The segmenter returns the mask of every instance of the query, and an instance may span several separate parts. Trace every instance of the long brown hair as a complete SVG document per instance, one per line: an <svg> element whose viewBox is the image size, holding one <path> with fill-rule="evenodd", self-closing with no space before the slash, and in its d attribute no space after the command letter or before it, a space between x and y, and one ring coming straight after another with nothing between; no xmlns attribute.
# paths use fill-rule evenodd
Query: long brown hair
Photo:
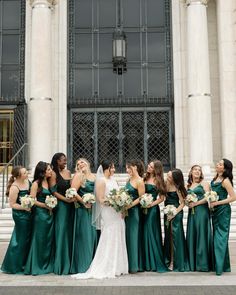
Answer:
<svg viewBox="0 0 236 295"><path fill-rule="evenodd" d="M140 160L128 160L126 164L129 168L130 166L132 167L136 166L137 167L137 171L139 175L139 176L143 178L144 172L144 165L142 161Z"/></svg>
<svg viewBox="0 0 236 295"><path fill-rule="evenodd" d="M188 176L187 184L187 188L190 188L191 184L192 186L193 180L192 172L195 167L199 167L201 170L201 174L199 179L199 183L201 183L201 182L204 178L203 172L202 171L202 167L199 165L193 165L190 170Z"/></svg>
<svg viewBox="0 0 236 295"><path fill-rule="evenodd" d="M181 170L177 168L176 168L172 170L172 174L173 182L176 188L181 194L184 199L185 199L187 195L187 191L184 184L184 179L183 174Z"/></svg>
<svg viewBox="0 0 236 295"><path fill-rule="evenodd" d="M9 196L9 192L11 187L13 183L16 179L17 178L21 176L21 169L24 167L20 166L15 166L12 170L10 179L9 180L7 185L6 196Z"/></svg>
<svg viewBox="0 0 236 295"><path fill-rule="evenodd" d="M160 160L155 160L153 161L152 162L154 166L154 169L152 174L154 178L154 182L155 182L157 188L159 189L161 195L162 194L166 194L166 186L164 180L164 175L163 166ZM146 173L144 177L144 182L150 179L151 175L151 173L147 172Z"/></svg>

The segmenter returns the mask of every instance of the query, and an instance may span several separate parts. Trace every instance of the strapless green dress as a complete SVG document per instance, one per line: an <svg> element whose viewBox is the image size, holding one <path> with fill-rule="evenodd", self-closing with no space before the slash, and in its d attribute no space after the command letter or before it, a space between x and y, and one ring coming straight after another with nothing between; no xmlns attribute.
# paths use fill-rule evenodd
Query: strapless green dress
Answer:
<svg viewBox="0 0 236 295"><path fill-rule="evenodd" d="M165 224L164 228L165 230L164 249L166 265L169 266L171 261L171 252L173 249L173 271L177 271L181 272L185 271L189 271L188 255L187 251L186 242L184 234L183 223L183 209L173 218L168 227L166 221L167 219L165 214L165 218L164 216ZM179 198L177 192L168 192L166 197L165 206L170 205L174 205L176 208L179 207Z"/></svg>
<svg viewBox="0 0 236 295"><path fill-rule="evenodd" d="M70 273L71 262L72 250L73 234L74 216L75 207L74 209L74 203L67 203L63 201L58 199L58 204L55 210L55 215L54 213L55 218L54 223L55 221L55 256L54 269L54 273L60 275L65 275ZM67 189L70 188L70 180L65 180L60 174L57 179L57 183L56 188L52 190L57 192L64 196Z"/></svg>
<svg viewBox="0 0 236 295"><path fill-rule="evenodd" d="M230 204L225 204L223 205L215 206L212 212L213 236L213 245L215 270L217 275L221 275L223 271L224 272L231 272L230 262L228 242L230 229L231 213L231 208ZM223 187L221 182L215 182L211 181L211 189L217 193L219 197L219 200L223 200L227 198L228 194L226 189Z"/></svg>
<svg viewBox="0 0 236 295"><path fill-rule="evenodd" d="M48 209L35 206L34 210L32 238L31 245L24 273L26 274L37 275L52 273L54 268L54 255L55 251L54 246L54 213L50 214ZM37 194L37 200L40 202L45 203L46 196L52 194L48 189L42 188L42 191Z"/></svg>
<svg viewBox="0 0 236 295"><path fill-rule="evenodd" d="M207 202L206 204L201 205L194 207L194 215L190 207L188 214L186 239L189 256L189 263L191 271L212 271L212 249L212 239L211 228L210 215ZM203 186L200 184L193 189L188 189L188 193L195 193L198 199L199 200L203 199L205 192Z"/></svg>
<svg viewBox="0 0 236 295"><path fill-rule="evenodd" d="M92 216L91 211L85 207L79 202L80 207L76 208L75 207L74 227L73 236L72 255L71 268L70 273L83 273L87 271L93 259L97 246L98 240L96 228L92 224ZM87 193L94 193L94 181L86 180L84 187L80 187L78 193L81 197Z"/></svg>
<svg viewBox="0 0 236 295"><path fill-rule="evenodd" d="M141 212L140 207L141 206L137 205L128 210L128 215L125 219L126 229L126 241L128 258L129 268L129 272L132 272L143 271L142 249L141 234L141 227L140 220ZM128 192L131 196L133 200L139 198L138 191L137 189L136 189L128 182L125 187Z"/></svg>
<svg viewBox="0 0 236 295"><path fill-rule="evenodd" d="M165 272L169 269L166 267L163 253L163 251L160 215L160 210L159 205L152 207L147 210L147 214L142 214L143 228L142 234L143 238L142 237L143 247L143 256L144 268L146 271L150 271ZM154 202L158 196L158 191L155 185L151 184L145 184L145 193L152 194Z"/></svg>
<svg viewBox="0 0 236 295"><path fill-rule="evenodd" d="M24 272L24 269L29 252L30 244L31 240L32 226L32 213L24 210L20 210L12 209L12 216L15 223L14 229L11 238L9 245L2 264L1 269L3 272L15 274ZM20 204L20 198L30 193L29 190L20 190L17 199L16 203Z"/></svg>

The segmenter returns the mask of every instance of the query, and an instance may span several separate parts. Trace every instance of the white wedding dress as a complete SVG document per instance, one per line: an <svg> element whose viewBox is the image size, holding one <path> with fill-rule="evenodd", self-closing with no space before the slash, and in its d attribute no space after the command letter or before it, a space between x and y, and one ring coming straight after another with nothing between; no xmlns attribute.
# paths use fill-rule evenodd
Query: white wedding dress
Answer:
<svg viewBox="0 0 236 295"><path fill-rule="evenodd" d="M79 273L71 276L74 278L79 279L87 279L92 278L96 279L113 278L122 274L128 274L128 262L126 245L125 234L125 224L124 220L121 216L121 214L116 212L113 208L106 206L102 206L101 213L101 233L95 256L89 268L86 273ZM111 178L106 181L106 194L107 196L112 189L118 189L117 181Z"/></svg>

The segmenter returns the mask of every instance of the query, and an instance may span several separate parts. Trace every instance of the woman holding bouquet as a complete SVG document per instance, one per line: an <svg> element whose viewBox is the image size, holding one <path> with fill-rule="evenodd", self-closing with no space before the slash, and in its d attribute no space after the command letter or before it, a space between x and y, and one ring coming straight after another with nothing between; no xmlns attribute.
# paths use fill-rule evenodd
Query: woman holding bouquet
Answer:
<svg viewBox="0 0 236 295"><path fill-rule="evenodd" d="M93 259L97 245L97 233L96 228L92 226L92 216L91 211L93 205L84 203L83 196L88 193L93 194L94 190L95 176L91 172L89 163L86 159L80 158L77 162L77 168L78 170L75 174L72 180L71 187L76 189L77 193L75 205L75 212L74 223L73 238L72 255L71 268L70 273L83 273L87 271Z"/></svg>
<svg viewBox="0 0 236 295"><path fill-rule="evenodd" d="M126 226L126 240L128 256L129 266L129 272L134 273L144 270L142 252L142 244L141 237L142 239L141 230L141 221L140 223L141 212L139 204L139 199L145 192L145 187L143 179L144 167L143 163L139 160L132 160L127 162L126 166L126 170L130 177L125 187L128 192L131 196L133 200L132 204L128 208L128 215L125 220Z"/></svg>
<svg viewBox="0 0 236 295"><path fill-rule="evenodd" d="M119 275L128 273L128 263L125 239L125 224L121 212L116 212L113 207L109 206L106 202L111 192L118 191L118 184L112 177L115 171L114 163L110 161L103 161L97 170L96 179L96 186L95 190L96 198L96 202L92 209L92 221L94 226L101 231L100 237L95 256L87 272L85 273L81 273L71 276L77 279L84 279L93 278L97 279L114 278Z"/></svg>
<svg viewBox="0 0 236 295"><path fill-rule="evenodd" d="M215 268L216 274L220 275L224 272L231 272L228 244L229 234L230 229L231 211L230 203L236 200L236 196L233 187L233 164L228 159L223 159L217 163L216 168L216 175L211 182L211 189L217 193L219 200L214 202L210 203L212 210L213 236L213 245Z"/></svg>
<svg viewBox="0 0 236 295"><path fill-rule="evenodd" d="M198 165L193 165L189 173L187 184L187 188L188 196L192 196L197 199L188 203L189 208L187 226L187 233L186 237L187 245L189 256L189 265L191 271L208 271L212 270L212 242L211 231L210 216L209 212L208 205L203 195L210 190L209 184L203 180L204 178L201 167Z"/></svg>
<svg viewBox="0 0 236 295"><path fill-rule="evenodd" d="M143 214L142 221L143 219L143 244L144 266L145 270L150 271L164 272L168 270L165 264L163 252L162 237L161 230L160 211L159 204L164 201L166 190L164 179L163 167L161 162L157 160L149 163L147 169L144 179L145 185L145 192L152 195L153 199L152 203L147 210L147 214Z"/></svg>
<svg viewBox="0 0 236 295"><path fill-rule="evenodd" d="M45 204L46 197L51 194L49 189L48 180L52 174L52 170L49 163L44 162L40 161L36 166L35 170L34 175L33 183L30 192L31 196L36 198L35 205L33 223L33 228L31 245L27 261L25 268L25 274L37 275L50 273L53 272L54 266L54 217L52 211L52 209Z"/></svg>
<svg viewBox="0 0 236 295"><path fill-rule="evenodd" d="M55 252L54 273L61 275L69 274L70 270L71 263L72 243L73 234L74 214L74 204L75 198L66 198L66 190L70 188L71 175L70 171L66 169L67 160L65 154L61 153L57 153L52 157L51 165L53 170L52 175L49 179L50 189L54 196L58 199L58 203L56 208L54 217L55 229Z"/></svg>
<svg viewBox="0 0 236 295"><path fill-rule="evenodd" d="M22 207L21 202L21 198L29 194L30 188L30 183L28 179L28 173L25 167L17 166L12 169L12 174L9 180L6 194L9 198L9 203L12 210L12 215L15 225L9 245L2 264L1 269L3 272L15 274L18 273L22 273L26 262L30 246L32 225L32 218L31 209L26 208Z"/></svg>
<svg viewBox="0 0 236 295"><path fill-rule="evenodd" d="M176 168L168 172L167 177L167 196L165 202L165 206L169 205L173 205L176 209L176 215L166 216L165 214L165 233L164 248L166 263L170 270L179 271L183 272L189 270L188 258L186 244L183 227L183 210L185 203L184 201L187 195L187 192L184 185L184 178L181 170Z"/></svg>

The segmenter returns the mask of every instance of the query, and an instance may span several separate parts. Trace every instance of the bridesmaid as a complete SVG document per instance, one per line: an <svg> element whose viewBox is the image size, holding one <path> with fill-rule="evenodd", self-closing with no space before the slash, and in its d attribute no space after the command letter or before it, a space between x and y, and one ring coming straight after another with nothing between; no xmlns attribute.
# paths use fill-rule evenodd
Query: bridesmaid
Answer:
<svg viewBox="0 0 236 295"><path fill-rule="evenodd" d="M236 195L233 188L233 176L232 172L233 168L232 162L226 159L222 159L217 163L216 168L216 175L211 182L211 189L217 193L219 197L218 201L211 203L211 208L215 210L212 211L213 235L213 248L215 264L215 270L217 275L221 275L223 271L224 272L231 272L230 261L228 245L229 233L230 229L231 211L230 203L236 200Z"/></svg>
<svg viewBox="0 0 236 295"><path fill-rule="evenodd" d="M70 171L66 169L67 160L65 154L61 153L56 153L53 157L51 161L51 165L53 170L52 175L49 180L50 188L54 195L58 200L58 204L56 208L54 216L55 230L55 252L54 273L60 275L64 275L69 274L70 270L72 249L73 228L74 220L74 203L75 199L68 199L65 197L65 193L68 188L70 188L70 183L71 175Z"/></svg>
<svg viewBox="0 0 236 295"><path fill-rule="evenodd" d="M37 275L51 273L53 272L54 264L54 217L52 213L52 209L46 206L45 202L46 196L52 194L49 190L48 179L52 174L52 170L49 163L44 162L40 161L37 165L35 169L34 177L32 186L30 194L36 198L34 214L33 227L32 239L29 254L25 268L25 274Z"/></svg>
<svg viewBox="0 0 236 295"><path fill-rule="evenodd" d="M3 272L15 274L18 273L22 273L26 262L30 246L32 226L32 218L31 209L26 209L22 208L20 201L21 197L29 194L30 188L30 183L28 179L28 173L25 167L17 166L12 170L12 174L9 180L6 194L9 198L10 207L12 208L12 215L15 225L12 235L1 269Z"/></svg>
<svg viewBox="0 0 236 295"><path fill-rule="evenodd" d="M160 212L159 204L164 201L164 197L166 193L166 188L165 184L164 179L163 167L161 162L157 160L149 163L147 169L144 179L145 185L145 192L153 195L153 201L148 210L147 214L143 214L143 242L144 262L146 271L151 271L164 272L168 270L165 264L163 252L162 237L161 229Z"/></svg>
<svg viewBox="0 0 236 295"><path fill-rule="evenodd" d="M126 189L133 199L133 202L128 209L128 215L125 220L126 226L126 240L128 257L129 267L129 273L135 273L139 271L143 271L142 253L141 240L141 230L140 217L141 213L140 206L138 206L139 202L139 197L145 193L145 186L142 178L144 173L144 168L143 163L139 160L132 160L126 163L126 170L130 177L126 185Z"/></svg>
<svg viewBox="0 0 236 295"><path fill-rule="evenodd" d="M189 256L189 265L191 271L212 271L212 244L211 229L210 216L208 206L204 197L205 192L210 190L209 184L202 179L204 178L201 167L198 165L193 165L189 173L187 186L188 194L194 193L197 196L198 200L197 202L192 202L189 204L189 208L187 224L187 233L186 237L187 245ZM194 215L192 211L194 207Z"/></svg>
<svg viewBox="0 0 236 295"><path fill-rule="evenodd" d="M182 172L180 169L174 169L168 172L167 177L167 196L165 202L165 206L170 205L174 205L177 209L177 213L174 217L168 218L169 222L170 222L168 227L166 223L167 219L165 214L165 227L164 225L165 232L164 249L165 253L166 263L170 270L179 271L183 272L189 270L187 250L186 245L186 241L184 236L183 221L183 209L185 204L184 200L187 194L184 184L184 180Z"/></svg>
<svg viewBox="0 0 236 295"><path fill-rule="evenodd" d="M95 177L91 172L89 163L86 159L80 158L77 163L77 168L78 170L73 177L71 187L76 189L78 194L75 199L77 199L75 211L74 225L73 240L72 252L71 273L82 273L87 271L93 259L97 245L97 233L96 228L92 226L92 222L91 205L85 205L82 198L84 194L89 193L94 193L94 189Z"/></svg>

